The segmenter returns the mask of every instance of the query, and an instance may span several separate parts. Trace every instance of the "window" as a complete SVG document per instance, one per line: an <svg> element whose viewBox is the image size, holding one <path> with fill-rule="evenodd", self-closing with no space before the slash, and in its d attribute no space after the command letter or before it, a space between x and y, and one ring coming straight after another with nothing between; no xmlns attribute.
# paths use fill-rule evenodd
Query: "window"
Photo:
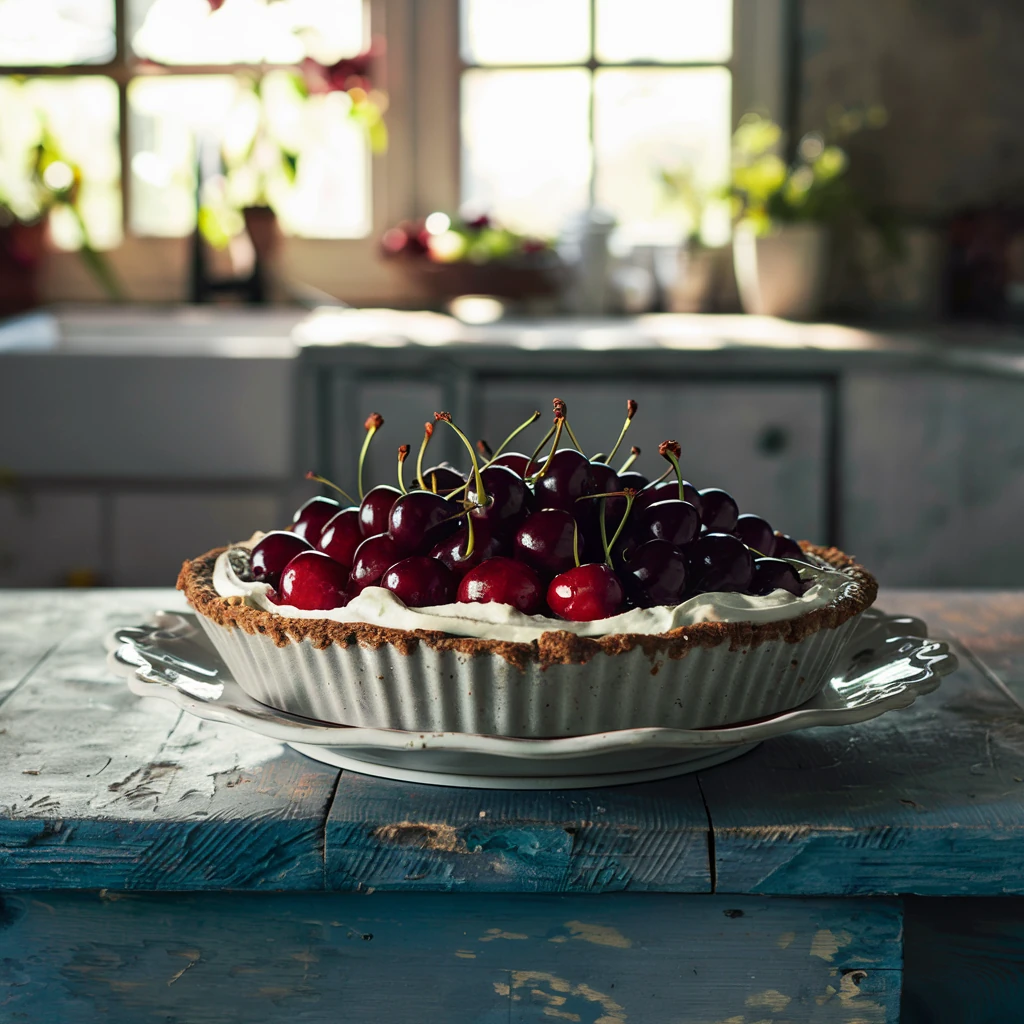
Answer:
<svg viewBox="0 0 1024 1024"><path fill-rule="evenodd" d="M633 243L677 242L687 212L670 204L659 175L661 171L690 173L696 187L708 193L726 181L732 121L733 0L517 0L461 0L461 199L471 207L489 211L516 229L556 235L568 218L595 203L615 214L624 240ZM710 215L718 214L720 234L723 209L712 204Z"/></svg>
<svg viewBox="0 0 1024 1024"><path fill-rule="evenodd" d="M308 57L325 67L366 49L369 26L363 0L99 0L0 0L0 201L21 217L32 217L45 199L45 187L67 184L74 189L75 201L55 208L50 222L57 244L76 249L86 237L95 248L114 248L125 234L177 238L193 232L196 223L198 162L205 164L200 198L204 213L228 233L239 228L238 208L270 201L290 234L316 238L360 239L372 233L370 155L366 125L346 91L308 95L300 70Z"/></svg>

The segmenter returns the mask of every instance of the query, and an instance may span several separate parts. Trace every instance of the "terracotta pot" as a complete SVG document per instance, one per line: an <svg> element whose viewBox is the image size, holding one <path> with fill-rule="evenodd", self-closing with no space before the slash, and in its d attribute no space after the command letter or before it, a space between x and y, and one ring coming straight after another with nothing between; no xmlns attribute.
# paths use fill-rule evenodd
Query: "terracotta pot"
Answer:
<svg viewBox="0 0 1024 1024"><path fill-rule="evenodd" d="M778 226L770 235L758 237L748 226L738 225L734 236L733 250L735 273L743 308L746 313L797 319L812 319L820 310L828 268L828 231L824 225L804 223Z"/></svg>
<svg viewBox="0 0 1024 1024"><path fill-rule="evenodd" d="M280 246L282 236L276 215L270 207L264 206L242 208L242 213L246 229L258 257L265 262L271 260L276 254Z"/></svg>
<svg viewBox="0 0 1024 1024"><path fill-rule="evenodd" d="M27 224L15 222L0 228L0 317L17 314L34 308L40 304L40 284L43 260L47 249L47 225L45 219Z"/></svg>

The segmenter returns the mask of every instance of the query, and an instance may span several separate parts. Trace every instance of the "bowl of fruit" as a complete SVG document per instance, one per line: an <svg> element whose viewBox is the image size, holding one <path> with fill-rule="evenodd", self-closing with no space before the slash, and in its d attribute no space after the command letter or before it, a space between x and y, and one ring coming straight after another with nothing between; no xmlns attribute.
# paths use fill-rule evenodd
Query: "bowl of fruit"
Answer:
<svg viewBox="0 0 1024 1024"><path fill-rule="evenodd" d="M411 488L404 481L409 446L399 448L397 484L363 488L363 466L369 443L384 420L369 416L359 466L358 499L314 496L297 511L291 524L184 562L178 582L214 646L246 693L266 705L311 719L351 726L533 738L585 735L640 728L698 729L746 722L798 707L823 690L860 614L875 601L874 577L841 551L792 540L755 514L741 514L732 496L717 487L698 490L682 476L679 444L668 439L659 447L667 472L653 481L631 468L638 449L616 470L610 465L637 410L631 400L618 442L607 457L587 457L569 424L565 403L555 399L552 425L531 454L510 450L519 435L541 417L536 412L497 449L478 452L446 412L425 425ZM438 427L455 431L470 453L466 474L447 464L423 468L428 442Z"/></svg>

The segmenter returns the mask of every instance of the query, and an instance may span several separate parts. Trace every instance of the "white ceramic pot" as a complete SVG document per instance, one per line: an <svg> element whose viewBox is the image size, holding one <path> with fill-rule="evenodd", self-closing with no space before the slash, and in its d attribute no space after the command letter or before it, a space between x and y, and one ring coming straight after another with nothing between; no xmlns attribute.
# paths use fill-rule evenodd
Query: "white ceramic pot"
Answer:
<svg viewBox="0 0 1024 1024"><path fill-rule="evenodd" d="M749 227L741 224L737 227L733 242L734 264L737 282L743 308L746 313L797 319L812 319L820 309L826 280L828 256L828 230L823 225L804 223L780 226L767 236L759 236Z"/></svg>

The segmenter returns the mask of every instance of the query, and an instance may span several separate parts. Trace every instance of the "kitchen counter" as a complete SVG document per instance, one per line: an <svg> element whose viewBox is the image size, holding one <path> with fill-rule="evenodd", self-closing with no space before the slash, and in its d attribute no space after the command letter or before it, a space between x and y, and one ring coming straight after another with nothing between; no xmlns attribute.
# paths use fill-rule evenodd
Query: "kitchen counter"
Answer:
<svg viewBox="0 0 1024 1024"><path fill-rule="evenodd" d="M593 790L515 793L416 786L332 769L268 739L184 715L165 702L138 699L104 667L102 637L111 629L184 604L175 591L0 593L0 957L8 1018L132 1022L158 1015L194 1022L338 1019L381 1022L546 1020L571 1014L586 1022L772 1019L795 1021L1009 1021L1024 1000L1019 948L1024 936L1024 744L1024 593L883 591L882 608L925 618L934 635L951 637L961 667L911 707L857 726L815 729L777 738L726 765L662 782Z"/></svg>

